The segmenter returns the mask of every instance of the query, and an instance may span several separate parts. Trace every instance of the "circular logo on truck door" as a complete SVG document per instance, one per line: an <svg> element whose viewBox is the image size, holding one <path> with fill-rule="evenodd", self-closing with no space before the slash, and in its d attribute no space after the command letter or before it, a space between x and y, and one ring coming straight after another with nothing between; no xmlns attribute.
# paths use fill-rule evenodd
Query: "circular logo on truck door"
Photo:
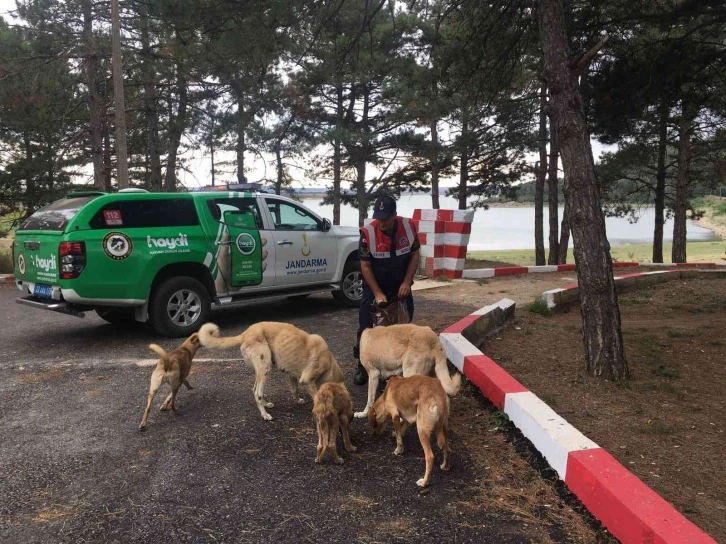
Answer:
<svg viewBox="0 0 726 544"><path fill-rule="evenodd" d="M132 253L133 247L131 239L125 234L118 232L110 232L103 238L103 249L107 256L114 260L120 261L129 257Z"/></svg>
<svg viewBox="0 0 726 544"><path fill-rule="evenodd" d="M21 276L21 277L25 277L27 268L26 261L23 253L21 251L18 255L18 259L17 263L19 272Z"/></svg>
<svg viewBox="0 0 726 544"><path fill-rule="evenodd" d="M246 256L252 254L256 247L256 243L254 238L250 234L246 233L240 233L236 239L236 243L237 247L241 254Z"/></svg>

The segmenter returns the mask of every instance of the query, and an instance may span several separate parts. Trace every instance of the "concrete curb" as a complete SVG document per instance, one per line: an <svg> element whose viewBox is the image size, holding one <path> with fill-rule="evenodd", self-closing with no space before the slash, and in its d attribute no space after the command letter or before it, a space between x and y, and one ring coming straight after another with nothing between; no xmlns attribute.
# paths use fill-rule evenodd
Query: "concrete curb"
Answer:
<svg viewBox="0 0 726 544"><path fill-rule="evenodd" d="M479 335L492 335L515 316L515 302L504 298L497 303L483 308L447 328L439 336L448 358L493 404L503 411L542 455L568 487L594 516L622 543L662 544L712 544L716 542L600 447L581 433L481 351L475 344Z"/></svg>
<svg viewBox="0 0 726 544"><path fill-rule="evenodd" d="M527 266L500 267L475 269L464 269L462 277L472 279L495 277L510 275L516 275L530 273L544 273L553 272L572 271L576 270L576 264L565 264L561 265ZM726 266L726 263L647 263L625 262L613 262L613 268L638 267L711 267Z"/></svg>
<svg viewBox="0 0 726 544"><path fill-rule="evenodd" d="M662 270L658 271L622 275L614 277L617 292L625 292L632 289L644 287L679 279L688 279L701 278L705 279L726 278L726 270ZM546 291L541 296L546 302L549 309L557 311L579 300L579 284L572 284L567 286Z"/></svg>

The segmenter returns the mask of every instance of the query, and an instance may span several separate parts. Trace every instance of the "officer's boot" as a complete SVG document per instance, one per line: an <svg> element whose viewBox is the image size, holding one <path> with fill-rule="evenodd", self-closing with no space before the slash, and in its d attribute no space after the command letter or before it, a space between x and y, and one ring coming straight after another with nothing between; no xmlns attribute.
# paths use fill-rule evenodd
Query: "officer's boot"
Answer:
<svg viewBox="0 0 726 544"><path fill-rule="evenodd" d="M366 370L359 361L357 367L356 372L353 378L353 383L360 386L366 384L368 380L368 375Z"/></svg>

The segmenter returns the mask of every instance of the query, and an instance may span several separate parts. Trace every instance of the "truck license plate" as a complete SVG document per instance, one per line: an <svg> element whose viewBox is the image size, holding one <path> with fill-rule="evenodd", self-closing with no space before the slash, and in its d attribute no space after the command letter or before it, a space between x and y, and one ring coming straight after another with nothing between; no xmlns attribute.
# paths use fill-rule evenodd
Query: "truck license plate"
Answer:
<svg viewBox="0 0 726 544"><path fill-rule="evenodd" d="M52 298L52 287L48 285L36 284L34 288L34 296L46 298Z"/></svg>

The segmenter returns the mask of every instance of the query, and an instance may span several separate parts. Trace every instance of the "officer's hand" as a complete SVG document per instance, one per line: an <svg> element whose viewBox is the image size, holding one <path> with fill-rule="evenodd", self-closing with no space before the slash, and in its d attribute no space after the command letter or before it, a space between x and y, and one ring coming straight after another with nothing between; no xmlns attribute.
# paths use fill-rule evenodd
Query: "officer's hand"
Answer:
<svg viewBox="0 0 726 544"><path fill-rule="evenodd" d="M398 297L402 299L407 297L410 295L411 291L411 284L406 282L404 282L400 287L398 293Z"/></svg>
<svg viewBox="0 0 726 544"><path fill-rule="evenodd" d="M379 303L379 304L388 302L385 294L381 292L381 293L376 294L375 297L376 302Z"/></svg>

